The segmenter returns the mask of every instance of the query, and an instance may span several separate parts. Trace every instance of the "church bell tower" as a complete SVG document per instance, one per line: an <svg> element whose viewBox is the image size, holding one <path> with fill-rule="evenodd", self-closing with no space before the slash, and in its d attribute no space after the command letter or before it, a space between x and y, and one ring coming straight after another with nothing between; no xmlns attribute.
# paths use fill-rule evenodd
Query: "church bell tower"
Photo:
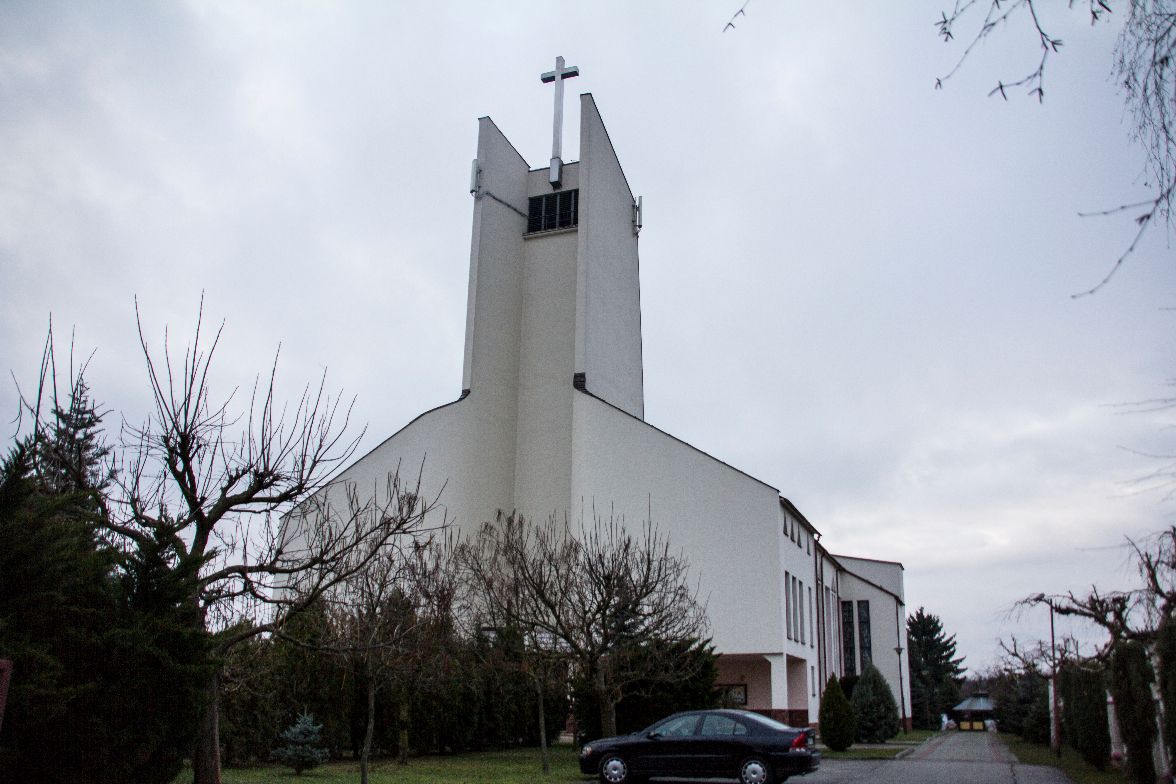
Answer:
<svg viewBox="0 0 1176 784"><path fill-rule="evenodd" d="M561 155L563 81L579 74L558 58L555 70L541 75L541 81L556 84L552 158L547 168L532 169L488 116L479 120L478 148L471 179L474 206L463 374L463 396L470 396L504 442L513 434L515 508L534 514L569 508L572 475L573 395L589 393L641 420L644 413L638 248L639 210L591 94L580 95L580 160L564 164Z"/></svg>

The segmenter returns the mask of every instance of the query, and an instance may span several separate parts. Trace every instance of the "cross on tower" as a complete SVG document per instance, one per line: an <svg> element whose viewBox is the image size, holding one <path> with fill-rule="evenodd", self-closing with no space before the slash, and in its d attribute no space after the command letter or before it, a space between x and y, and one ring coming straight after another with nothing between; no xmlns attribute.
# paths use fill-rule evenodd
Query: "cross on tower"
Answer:
<svg viewBox="0 0 1176 784"><path fill-rule="evenodd" d="M555 70L541 74L541 82L546 83L555 82L555 88L552 157L550 164L549 181L554 189L559 189L561 184L562 162L561 156L563 115L563 80L574 77L579 75L578 66L564 67L565 62L563 56L557 56Z"/></svg>

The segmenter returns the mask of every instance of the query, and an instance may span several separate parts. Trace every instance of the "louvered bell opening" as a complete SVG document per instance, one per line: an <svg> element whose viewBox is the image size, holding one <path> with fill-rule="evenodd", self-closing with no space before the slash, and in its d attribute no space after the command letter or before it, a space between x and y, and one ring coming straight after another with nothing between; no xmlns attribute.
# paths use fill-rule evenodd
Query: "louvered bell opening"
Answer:
<svg viewBox="0 0 1176 784"><path fill-rule="evenodd" d="M533 233L578 226L578 189L573 189L529 198L527 233Z"/></svg>

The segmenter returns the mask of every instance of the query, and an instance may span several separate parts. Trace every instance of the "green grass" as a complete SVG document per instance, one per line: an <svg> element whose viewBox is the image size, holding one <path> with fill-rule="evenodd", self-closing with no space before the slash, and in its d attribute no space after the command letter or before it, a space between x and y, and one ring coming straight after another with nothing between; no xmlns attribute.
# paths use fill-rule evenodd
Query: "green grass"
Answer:
<svg viewBox="0 0 1176 784"><path fill-rule="evenodd" d="M1015 735L1001 733L1001 738L1022 764L1050 766L1059 768L1077 784L1125 784L1127 778L1121 770L1110 768L1104 771L1099 771L1081 759L1077 752L1068 747L1064 747L1061 759L1056 758L1048 747L1028 742Z"/></svg>
<svg viewBox="0 0 1176 784"><path fill-rule="evenodd" d="M934 736L938 734L938 731L926 729L915 729L901 733L887 742L908 745L918 745Z"/></svg>
<svg viewBox="0 0 1176 784"><path fill-rule="evenodd" d="M866 746L856 744L843 751L834 751L822 746L820 750L823 758L828 759L868 760L887 759L893 759L901 752L918 745L937 734L934 730L913 730L905 733L901 733L883 744L873 744Z"/></svg>
<svg viewBox="0 0 1176 784"><path fill-rule="evenodd" d="M370 767L370 781L374 784L494 784L578 784L582 781L577 762L577 751L568 745L551 748L552 773L547 777L543 777L539 750L530 749L412 758L407 766L402 767L394 760L378 760ZM289 768L274 766L250 768L227 768L223 771L222 784L354 784L359 781L359 762L346 761L327 764L296 776ZM177 777L175 784L188 784L191 780L190 770Z"/></svg>

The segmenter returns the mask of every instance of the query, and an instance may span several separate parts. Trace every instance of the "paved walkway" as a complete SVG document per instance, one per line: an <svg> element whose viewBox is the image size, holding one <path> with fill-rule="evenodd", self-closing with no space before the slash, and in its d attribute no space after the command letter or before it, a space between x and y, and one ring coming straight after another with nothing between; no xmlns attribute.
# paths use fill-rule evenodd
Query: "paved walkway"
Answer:
<svg viewBox="0 0 1176 784"><path fill-rule="evenodd" d="M1072 784L1069 778L1053 767L1020 765L995 733L967 732L947 732L933 737L900 760L862 761L824 759L817 773L791 780L804 784L850 784L856 782L868 782L872 784L1028 784Z"/></svg>

